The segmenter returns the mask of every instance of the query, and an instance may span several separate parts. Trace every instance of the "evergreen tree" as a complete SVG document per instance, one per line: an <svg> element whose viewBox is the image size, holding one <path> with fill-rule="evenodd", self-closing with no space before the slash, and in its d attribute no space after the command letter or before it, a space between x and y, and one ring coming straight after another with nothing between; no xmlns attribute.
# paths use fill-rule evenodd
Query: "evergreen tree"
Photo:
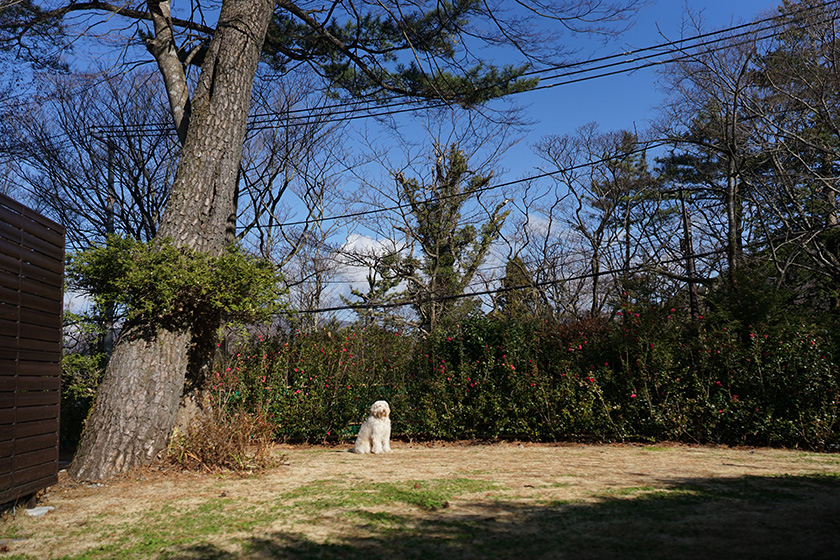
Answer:
<svg viewBox="0 0 840 560"><path fill-rule="evenodd" d="M123 46L143 45L158 66L170 106L173 124L183 149L155 238L170 238L176 246L218 257L235 237L236 194L254 81L259 63L267 60L292 80L297 68L308 67L322 76L328 93L348 92L351 96L405 97L471 105L494 96L532 86L534 81L520 79L528 65L498 68L476 54L473 44L513 45L527 61L552 59L557 29L540 37L533 18L564 22L567 29L602 32L634 10L635 1L603 2L599 0L521 2L525 17L503 17L501 6L475 0L420 2L345 0L334 2L298 2L290 0L233 0L183 7L170 0L123 3L25 0L0 9L0 50L36 63L43 44L75 45L99 23L124 22L120 29L137 31ZM129 324L116 345L79 450L68 471L74 478L94 480L108 477L136 465L150 462L166 447L181 404L190 405L193 390L205 383L217 324L202 323L174 330ZM115 61L126 54L118 47ZM71 29L79 20L84 29ZM492 33L482 26L489 21Z"/></svg>
<svg viewBox="0 0 840 560"><path fill-rule="evenodd" d="M536 286L532 274L523 260L518 255L509 259L505 268L505 275L502 279L501 286L502 290L497 301L502 316L516 320L520 320L550 315L551 311L540 291Z"/></svg>
<svg viewBox="0 0 840 560"><path fill-rule="evenodd" d="M419 317L419 328L425 332L431 332L444 321L457 321L476 307L477 301L463 296L484 261L509 212L503 210L504 202L497 205L487 216L483 224L470 223L464 216L465 205L489 185L492 175L477 174L470 170L464 153L454 145L444 150L440 145L435 148L436 162L432 180L428 185L398 173L396 180L399 188L410 209L410 215L402 228L412 250L418 252L403 257L391 267L407 282L406 296L412 300Z"/></svg>
<svg viewBox="0 0 840 560"><path fill-rule="evenodd" d="M778 286L786 282L798 286L800 293L810 292L810 299L840 301L837 284L840 279L840 223L838 219L837 178L840 168L840 79L837 54L839 48L837 23L840 7L815 0L785 0L779 8L784 24L782 31L757 62L757 79L762 87L759 111L765 139L764 150L768 160L765 170L757 179L759 186L756 196L761 200L766 231L761 250L775 265Z"/></svg>

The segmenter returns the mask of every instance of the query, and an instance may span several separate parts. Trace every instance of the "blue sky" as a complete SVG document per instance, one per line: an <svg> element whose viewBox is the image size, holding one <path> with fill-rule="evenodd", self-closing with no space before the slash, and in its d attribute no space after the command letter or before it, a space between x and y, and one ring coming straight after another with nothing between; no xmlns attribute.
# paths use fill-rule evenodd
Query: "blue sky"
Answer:
<svg viewBox="0 0 840 560"><path fill-rule="evenodd" d="M656 67L519 94L513 97L515 104L523 108L522 118L530 123L518 143L508 150L494 167L496 180L504 182L535 175L543 161L532 151L532 146L546 135L572 134L578 127L595 121L603 133L622 129L644 131L657 113L657 106L666 96L658 84L660 78ZM569 57L568 62L583 61L661 44L698 34L697 30L690 26L682 32L686 10L699 14L705 32L729 27L773 15L781 0L650 0L633 19L630 30L606 43L566 34L563 39L575 53ZM389 152L393 158L389 163L394 169L405 165L407 158L401 150L394 150L395 141L410 138L417 142L416 152L431 151L431 135L423 130L424 118L399 117L398 137L390 137L374 124L362 123L356 128L364 139L360 142L372 141Z"/></svg>
<svg viewBox="0 0 840 560"><path fill-rule="evenodd" d="M547 134L572 134L576 128L595 121L603 132L622 129L643 131L657 114L656 106L664 99L664 92L656 85L659 78L656 67L635 72L612 76L520 94L516 98L516 103L524 108L523 117L533 123L524 134L522 140L506 152L497 165L496 181L506 182L537 174L541 160L532 150L532 145ZM569 44L579 50L572 60L584 60L648 47L696 35L697 31L692 27L681 33L686 8L701 16L705 32L741 24L772 15L781 0L654 0L643 8L634 20L632 28L620 37L605 44L582 41ZM357 223L354 236L350 231L343 231L338 235L347 234L348 245L358 250L379 246L374 233L370 238ZM406 118L399 134L423 136L418 126L419 121ZM361 269L345 269L345 278L355 283L363 281L365 271ZM397 152L393 163L398 164L402 152ZM389 178L382 176L381 184L387 183ZM346 293L346 286L337 290Z"/></svg>
<svg viewBox="0 0 840 560"><path fill-rule="evenodd" d="M658 75L653 67L628 74L616 75L519 95L515 101L524 108L524 117L533 122L519 144L510 149L500 161L496 179L505 182L535 174L540 160L532 151L531 146L546 134L571 134L578 126L597 121L602 131L637 128L642 131L656 114L655 109L663 97L663 92L657 88ZM574 59L581 60L633 50L679 39L681 35L681 24L686 7L702 14L705 30L712 30L754 20L774 9L781 0L651 0L634 19L632 28L620 37L596 48L585 41L569 44L580 49ZM416 126L419 121L408 120L406 134L423 134ZM364 239L364 245L376 244L375 235ZM352 232L346 230L337 234L343 238ZM689 30L686 35L693 35L695 30ZM380 181L389 182L384 175Z"/></svg>
<svg viewBox="0 0 840 560"><path fill-rule="evenodd" d="M657 86L658 78L655 67L628 74L622 74L523 94L518 101L527 108L525 113L534 123L523 142L508 153L503 164L509 171L506 175L507 181L528 174L536 159L528 146L544 135L572 133L579 126L596 121L603 131L623 129L643 129L655 115L655 107L663 98L663 93ZM687 5L691 11L700 11L707 31L754 20L774 9L780 2L763 0L656 0L641 10L632 28L618 39L600 48L593 56L602 56L659 44L680 38L681 22ZM591 51L581 50L579 57L583 58Z"/></svg>

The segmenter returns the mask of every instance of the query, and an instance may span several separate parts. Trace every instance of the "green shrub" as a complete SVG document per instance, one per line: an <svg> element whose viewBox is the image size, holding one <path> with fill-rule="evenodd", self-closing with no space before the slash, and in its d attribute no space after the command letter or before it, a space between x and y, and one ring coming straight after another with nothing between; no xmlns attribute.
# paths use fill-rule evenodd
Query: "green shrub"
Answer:
<svg viewBox="0 0 840 560"><path fill-rule="evenodd" d="M101 307L114 306L123 310L127 321L150 325L165 325L171 328L184 329L200 323L215 325L223 320L241 323L266 320L277 310L279 295L279 278L271 262L251 257L233 246L218 257L176 246L169 240L160 240L147 243L112 235L105 244L71 255L66 273L69 287L89 295Z"/></svg>
<svg viewBox="0 0 840 560"><path fill-rule="evenodd" d="M61 388L60 435L60 447L64 450L75 449L81 438L84 424L94 400L105 366L105 354L99 353L65 352L62 357L61 366L62 373Z"/></svg>
<svg viewBox="0 0 840 560"><path fill-rule="evenodd" d="M321 441L337 437L348 438L354 435L372 403L380 399L387 399L397 412L391 420L399 430L405 405L406 369L404 364L411 356L411 339L396 332L370 327L366 329L335 328L306 333L290 333L244 341L215 367L215 383L229 392L231 405L264 410L277 426L277 437L283 440Z"/></svg>
<svg viewBox="0 0 840 560"><path fill-rule="evenodd" d="M643 441L670 440L687 442L800 446L823 450L840 444L836 425L840 390L831 330L803 323L781 324L753 329L746 335L724 323L703 319L695 323L675 308L624 304L614 320L598 319L567 323L475 315L423 339L376 327L334 327L309 333L282 333L269 338L245 341L218 364L214 379L228 392L231 405L265 412L277 426L276 437L290 441L321 441L334 438L351 440L373 401L385 398L392 404L393 433L413 438L468 439L518 438L532 440Z"/></svg>

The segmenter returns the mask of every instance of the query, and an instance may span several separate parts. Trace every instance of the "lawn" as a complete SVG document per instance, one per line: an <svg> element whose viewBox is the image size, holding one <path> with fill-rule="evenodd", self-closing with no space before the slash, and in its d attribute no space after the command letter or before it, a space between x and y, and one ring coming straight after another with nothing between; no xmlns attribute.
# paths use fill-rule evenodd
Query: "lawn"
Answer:
<svg viewBox="0 0 840 560"><path fill-rule="evenodd" d="M294 558L716 558L835 558L840 545L840 455L773 449L639 445L423 444L394 442L394 453L377 457L346 453L346 447L278 446L284 464L268 471L248 476L142 469L101 485L76 484L63 477L58 485L48 489L40 504L56 508L42 518L27 517L22 510L5 513L0 529L0 558L169 558L173 559Z"/></svg>

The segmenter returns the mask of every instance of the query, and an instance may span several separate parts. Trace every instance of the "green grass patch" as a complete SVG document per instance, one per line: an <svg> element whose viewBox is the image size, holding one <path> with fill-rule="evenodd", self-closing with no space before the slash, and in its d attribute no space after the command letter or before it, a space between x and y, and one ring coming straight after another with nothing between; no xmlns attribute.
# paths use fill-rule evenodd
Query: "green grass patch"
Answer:
<svg viewBox="0 0 840 560"><path fill-rule="evenodd" d="M279 497L278 502L295 502L296 506L305 509L312 514L328 509L384 506L403 504L426 510L442 509L448 501L459 495L495 489L497 485L487 481L459 478L457 479L412 480L395 483L356 483L333 480L323 480L298 488Z"/></svg>
<svg viewBox="0 0 840 560"><path fill-rule="evenodd" d="M198 505L188 507L178 502L163 505L160 509L132 516L128 519L123 518L116 522L103 515L98 516L77 532L67 536L96 535L98 540L104 544L78 555L63 557L67 560L89 560L110 558L133 559L160 558L181 558L178 550L191 547L211 537L241 532L250 532L261 526L271 523L277 516L275 509L248 504L245 499L213 498Z"/></svg>
<svg viewBox="0 0 840 560"><path fill-rule="evenodd" d="M177 502L167 504L158 509L115 522L105 515L97 516L72 535L96 535L102 545L75 556L66 556L64 560L95 560L118 557L125 560L153 558L229 558L229 554L206 544L210 540L225 539L227 535L254 533L278 520L292 515L314 518L336 509L349 522L371 527L375 530L403 530L412 523L410 516L359 509L396 506L403 509L408 506L416 510L433 511L444 508L457 496L495 488L495 484L485 481L465 479L415 480L392 483L355 483L330 479L316 482L282 494L273 503L252 503L244 498L212 498L196 506L187 507ZM199 547L205 547L201 556L192 556ZM254 545L250 540L242 545L252 549ZM194 551L184 557L183 550Z"/></svg>
<svg viewBox="0 0 840 560"><path fill-rule="evenodd" d="M636 557L642 549L646 558L674 558L689 547L700 557L726 556L727 545L741 557L766 557L768 553L800 552L807 558L810 543L840 542L840 531L832 521L840 510L840 476L833 475L749 477L725 479L700 479L663 485L651 485L596 491L583 500L552 499L547 491L544 501L494 492L504 489L492 481L462 478L376 482L330 478L272 496L271 502L256 502L246 497L212 497L197 505L174 501L164 507L115 521L98 517L75 534L95 535L100 546L65 560L136 559L209 559L230 560L241 557L351 560L384 557L415 559L454 557L548 557L561 554L570 558L607 558ZM469 495L493 491L471 502ZM310 536L300 527L317 526ZM781 523L776 515L794 515ZM9 558L28 559L23 554Z"/></svg>

